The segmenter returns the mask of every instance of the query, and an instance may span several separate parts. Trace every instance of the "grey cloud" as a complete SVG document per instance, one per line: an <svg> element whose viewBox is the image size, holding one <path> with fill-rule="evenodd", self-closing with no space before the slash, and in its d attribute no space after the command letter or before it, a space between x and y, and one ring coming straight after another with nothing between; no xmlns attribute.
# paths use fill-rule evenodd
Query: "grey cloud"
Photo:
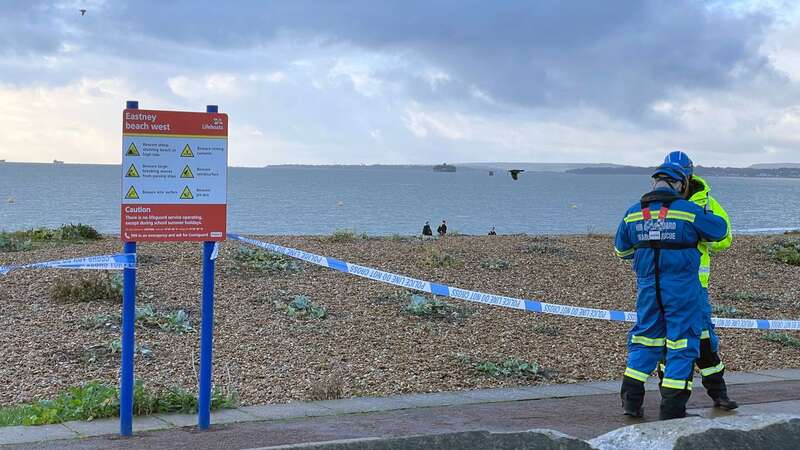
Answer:
<svg viewBox="0 0 800 450"><path fill-rule="evenodd" d="M758 50L771 19L767 14L733 14L721 7L709 8L703 0L657 0L563 1L557 0L488 2L479 0L410 0L379 2L368 0L264 2L260 1L204 2L186 0L111 2L77 22L69 10L55 10L44 3L4 2L2 23L9 27L2 43L18 52L55 52L62 40L77 40L88 53L112 58L147 60L163 67L177 65L192 70L204 65L213 70L244 70L275 59L257 51L281 39L295 40L302 49L315 42L324 48L343 44L372 51L402 54L415 63L441 68L452 76L452 80L433 89L413 68L391 70L380 76L402 81L411 95L423 101L446 102L469 100L472 87L511 107L557 109L589 106L635 122L665 125L648 111L649 104L681 90L723 89L758 76L772 76L777 84L783 83Z"/></svg>

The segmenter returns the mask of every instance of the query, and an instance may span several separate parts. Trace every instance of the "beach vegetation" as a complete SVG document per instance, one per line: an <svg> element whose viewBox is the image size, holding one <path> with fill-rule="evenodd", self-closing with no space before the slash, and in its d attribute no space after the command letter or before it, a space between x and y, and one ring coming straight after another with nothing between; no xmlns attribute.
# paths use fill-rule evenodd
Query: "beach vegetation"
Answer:
<svg viewBox="0 0 800 450"><path fill-rule="evenodd" d="M323 319L327 317L327 311L322 307L314 304L310 298L304 295L296 295L289 303L279 300L274 300L273 303L277 309L284 312L288 316L292 318L304 320L305 319Z"/></svg>
<svg viewBox="0 0 800 450"><path fill-rule="evenodd" d="M553 337L561 335L561 330L558 326L546 323L543 323L535 325L531 328L532 332L543 335Z"/></svg>
<svg viewBox="0 0 800 450"><path fill-rule="evenodd" d="M800 339L785 332L776 332L772 331L766 333L762 338L767 341L779 343L785 346L790 347L796 348L800 349Z"/></svg>
<svg viewBox="0 0 800 450"><path fill-rule="evenodd" d="M51 289L51 295L55 300L69 302L84 302L100 300L118 302L122 302L123 284L122 275L119 273L113 273L108 272L99 274L81 275L77 277L69 278L61 278L57 280Z"/></svg>
<svg viewBox="0 0 800 450"><path fill-rule="evenodd" d="M759 303L769 303L775 301L772 297L766 294L757 293L753 292L735 292L737 293L723 295L723 297L728 299L742 302Z"/></svg>
<svg viewBox="0 0 800 450"><path fill-rule="evenodd" d="M511 357L499 362L497 361L486 360L473 363L473 368L477 371L495 377L539 378L545 376L545 372L538 363L525 361L517 358Z"/></svg>
<svg viewBox="0 0 800 450"><path fill-rule="evenodd" d="M511 264L507 261L503 259L494 258L492 259L486 260L481 263L481 267L491 270L506 270L510 268Z"/></svg>
<svg viewBox="0 0 800 450"><path fill-rule="evenodd" d="M12 252L25 251L48 246L70 243L81 243L101 239L101 234L91 226L82 224L67 224L54 229L42 227L19 231L11 232L0 232L0 252Z"/></svg>
<svg viewBox="0 0 800 450"><path fill-rule="evenodd" d="M234 260L238 262L240 266L260 272L294 272L300 270L300 264L294 259L279 253L268 251L261 249L254 249L241 246L234 252Z"/></svg>
<svg viewBox="0 0 800 450"><path fill-rule="evenodd" d="M800 266L800 239L782 239L771 244L766 247L766 252L773 260L791 265Z"/></svg>
<svg viewBox="0 0 800 450"><path fill-rule="evenodd" d="M92 420L119 416L120 403L119 398L119 388L99 382L93 381L69 389L64 393L51 400L45 400L14 406L0 407L0 426L53 424L77 420ZM176 385L160 390L147 389L142 382L137 380L134 386L134 400L133 409L135 415L147 415L161 413L196 413L198 408L198 397L191 391ZM212 394L211 409L232 408L238 406L238 397L235 391L215 389Z"/></svg>
<svg viewBox="0 0 800 450"><path fill-rule="evenodd" d="M81 359L87 363L93 363L106 360L117 355L121 354L122 348L122 344L120 339L117 339L88 347L82 352ZM146 344L137 344L135 348L135 354L144 358L153 357L153 350Z"/></svg>
<svg viewBox="0 0 800 450"><path fill-rule="evenodd" d="M360 240L365 240L369 238L367 234L363 233L359 234L352 230L341 229L339 230L335 230L328 238L329 242L344 243L349 243L356 242Z"/></svg>
<svg viewBox="0 0 800 450"><path fill-rule="evenodd" d="M170 310L159 310L149 304L136 307L135 320L136 325L143 328L155 329L176 334L181 334L195 331L192 319L186 311L182 309ZM119 329L121 322L121 316L118 312L113 314L100 314L84 319L81 324L84 329Z"/></svg>
<svg viewBox="0 0 800 450"><path fill-rule="evenodd" d="M747 315L740 310L734 307L723 305L712 305L712 314L724 317L731 318L739 318L744 317Z"/></svg>
<svg viewBox="0 0 800 450"><path fill-rule="evenodd" d="M474 309L461 305L456 305L440 300L435 297L429 297L417 294L411 295L408 303L404 310L407 314L435 319L445 319L449 320L462 321L474 314Z"/></svg>
<svg viewBox="0 0 800 450"><path fill-rule="evenodd" d="M519 246L519 251L524 254L545 255L559 256L565 254L567 251L556 242L547 237L532 237L529 241L524 243Z"/></svg>
<svg viewBox="0 0 800 450"><path fill-rule="evenodd" d="M453 267L457 262L456 258L452 255L435 247L425 247L418 261L424 266L438 268Z"/></svg>
<svg viewBox="0 0 800 450"><path fill-rule="evenodd" d="M313 401L328 400L334 400L343 398L344 388L344 377L342 377L340 373L334 373L334 374L312 384L310 391L308 395L308 399Z"/></svg>

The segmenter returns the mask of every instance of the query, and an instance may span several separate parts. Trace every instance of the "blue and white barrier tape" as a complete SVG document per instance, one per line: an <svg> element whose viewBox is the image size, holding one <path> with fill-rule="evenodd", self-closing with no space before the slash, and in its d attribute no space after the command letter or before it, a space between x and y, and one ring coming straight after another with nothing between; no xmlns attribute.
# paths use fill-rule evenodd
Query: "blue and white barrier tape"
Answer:
<svg viewBox="0 0 800 450"><path fill-rule="evenodd" d="M5 275L11 271L25 269L61 269L84 270L119 270L131 268L136 268L136 254L117 254L115 255L106 255L67 259L26 264L18 265L0 266L0 275Z"/></svg>
<svg viewBox="0 0 800 450"><path fill-rule="evenodd" d="M597 309L547 303L533 300L508 297L457 288L396 274L342 261L337 259L261 241L234 234L228 234L229 239L242 242L313 264L358 276L401 287L468 301L533 312L573 317L626 322L636 322L636 312ZM712 318L714 325L723 328L790 330L800 330L800 320L779 320Z"/></svg>

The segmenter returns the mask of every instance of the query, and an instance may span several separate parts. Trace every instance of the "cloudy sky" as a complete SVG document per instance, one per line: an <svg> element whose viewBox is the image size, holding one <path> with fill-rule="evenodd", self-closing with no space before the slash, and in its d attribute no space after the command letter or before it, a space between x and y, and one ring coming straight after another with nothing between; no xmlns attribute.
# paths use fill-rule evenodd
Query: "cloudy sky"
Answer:
<svg viewBox="0 0 800 450"><path fill-rule="evenodd" d="M121 160L121 112L127 99L139 100L142 108L204 111L206 104L217 104L230 115L230 163L239 166L293 163L425 163L483 161L551 162L603 162L649 165L674 148L687 149L698 164L743 166L758 162L800 162L800 5L793 1L608 0L600 2L549 0L480 0L196 1L53 1L1 0L0 9L0 158L11 161L117 163Z"/></svg>

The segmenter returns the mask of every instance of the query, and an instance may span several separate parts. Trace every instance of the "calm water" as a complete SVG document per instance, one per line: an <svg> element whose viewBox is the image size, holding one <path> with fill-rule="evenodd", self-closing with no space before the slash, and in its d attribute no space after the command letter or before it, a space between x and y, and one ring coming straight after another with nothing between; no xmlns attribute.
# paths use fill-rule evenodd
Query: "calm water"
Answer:
<svg viewBox="0 0 800 450"><path fill-rule="evenodd" d="M554 173L524 173L516 183L503 171L490 178L486 171L462 170L456 173L436 173L424 168L366 168L232 168L229 172L229 231L259 234L328 234L337 229L351 229L370 234L418 234L425 220L430 220L434 229L443 218L447 219L450 229L469 234L485 234L493 224L499 233L562 233L609 232L614 230L624 210L649 187L649 178L642 176L573 175ZM39 226L57 226L63 223L89 223L105 233L119 232L120 170L118 166L28 164L0 163L0 229L7 231ZM736 230L746 230L800 228L800 179L710 178L714 194L729 212Z"/></svg>

